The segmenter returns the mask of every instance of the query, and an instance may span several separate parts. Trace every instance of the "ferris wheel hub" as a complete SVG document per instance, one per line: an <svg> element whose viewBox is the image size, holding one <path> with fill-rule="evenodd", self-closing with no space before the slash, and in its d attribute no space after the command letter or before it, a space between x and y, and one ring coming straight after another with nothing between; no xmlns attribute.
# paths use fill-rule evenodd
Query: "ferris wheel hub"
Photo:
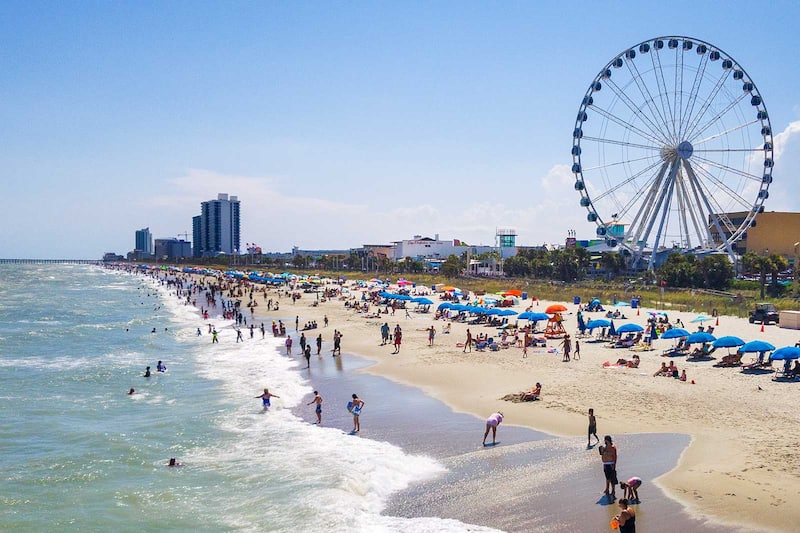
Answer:
<svg viewBox="0 0 800 533"><path fill-rule="evenodd" d="M680 159L684 160L688 159L692 156L694 149L692 145L689 141L683 141L678 145L677 150L677 154Z"/></svg>

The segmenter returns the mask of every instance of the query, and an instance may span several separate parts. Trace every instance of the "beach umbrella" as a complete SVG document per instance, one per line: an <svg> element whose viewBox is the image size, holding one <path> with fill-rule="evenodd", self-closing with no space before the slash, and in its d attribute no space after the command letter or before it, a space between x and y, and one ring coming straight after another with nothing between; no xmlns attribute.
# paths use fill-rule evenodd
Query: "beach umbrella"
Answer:
<svg viewBox="0 0 800 533"><path fill-rule="evenodd" d="M414 298L411 300L412 302L424 305L429 305L433 304L433 301L427 298L423 297L416 297L418 298Z"/></svg>
<svg viewBox="0 0 800 533"><path fill-rule="evenodd" d="M609 327L611 324L611 322L605 319L596 319L589 321L586 325L587 329L591 330L600 327Z"/></svg>
<svg viewBox="0 0 800 533"><path fill-rule="evenodd" d="M516 315L519 313L511 309L505 308L507 309L503 309L499 312L500 316L511 316Z"/></svg>
<svg viewBox="0 0 800 533"><path fill-rule="evenodd" d="M448 302L442 302L437 308L438 310L449 309L453 309L453 304L452 304Z"/></svg>
<svg viewBox="0 0 800 533"><path fill-rule="evenodd" d="M581 332L582 333L587 329L586 324L581 313L579 313L577 317L578 324L578 328Z"/></svg>
<svg viewBox="0 0 800 533"><path fill-rule="evenodd" d="M462 304L450 304L450 309L455 310L460 312L467 311L468 311L470 306L469 306Z"/></svg>
<svg viewBox="0 0 800 533"><path fill-rule="evenodd" d="M485 310L485 314L490 315L499 315L501 312L502 311L498 308L493 308Z"/></svg>
<svg viewBox="0 0 800 533"><path fill-rule="evenodd" d="M597 298L593 298L590 303L593 304L599 304L601 303L599 299Z"/></svg>
<svg viewBox="0 0 800 533"><path fill-rule="evenodd" d="M779 348L773 352L770 356L770 360L791 360L800 359L800 347L792 346L788 346Z"/></svg>
<svg viewBox="0 0 800 533"><path fill-rule="evenodd" d="M615 306L613 307L626 307L630 306L630 303L621 301L619 301L613 305Z"/></svg>
<svg viewBox="0 0 800 533"><path fill-rule="evenodd" d="M714 318L704 314L701 314L691 320L691 323L702 323L706 321L710 321L715 319L712 319Z"/></svg>
<svg viewBox="0 0 800 533"><path fill-rule="evenodd" d="M680 328L672 328L668 330L661 334L661 339L676 339L685 338L690 335L688 331L684 329Z"/></svg>
<svg viewBox="0 0 800 533"><path fill-rule="evenodd" d="M776 349L776 347L770 343L765 341L758 340L754 340L746 343L738 349L743 353L754 353L772 351Z"/></svg>
<svg viewBox="0 0 800 533"><path fill-rule="evenodd" d="M637 324L630 323L626 323L617 329L617 333L625 333L640 332L644 330L643 327Z"/></svg>
<svg viewBox="0 0 800 533"><path fill-rule="evenodd" d="M734 336L724 336L719 338L712 343L715 348L727 348L738 347L743 345L746 343L741 338Z"/></svg>
<svg viewBox="0 0 800 533"><path fill-rule="evenodd" d="M549 314L553 314L567 311L567 307L562 304L552 304L546 308L545 313Z"/></svg>
<svg viewBox="0 0 800 533"><path fill-rule="evenodd" d="M690 334L687 338L687 344L706 343L712 342L716 340L716 337L706 332L698 332Z"/></svg>
<svg viewBox="0 0 800 533"><path fill-rule="evenodd" d="M548 320L549 316L545 313L537 312L525 312L518 315L518 319L522 319L531 321L535 321Z"/></svg>
<svg viewBox="0 0 800 533"><path fill-rule="evenodd" d="M522 295L522 291L521 290L511 289L513 290L508 290L502 293L503 296L510 296L508 295L514 296L518 296L518 297Z"/></svg>
<svg viewBox="0 0 800 533"><path fill-rule="evenodd" d="M613 320L610 322L609 336L612 337L613 337L617 335L617 332L614 325Z"/></svg>
<svg viewBox="0 0 800 533"><path fill-rule="evenodd" d="M394 295L394 298L399 300L408 301L412 300L413 299L411 296L402 294L396 294L398 295Z"/></svg>
<svg viewBox="0 0 800 533"><path fill-rule="evenodd" d="M440 289L440 290L444 292L449 292L458 290L455 287L451 286L445 286Z"/></svg>

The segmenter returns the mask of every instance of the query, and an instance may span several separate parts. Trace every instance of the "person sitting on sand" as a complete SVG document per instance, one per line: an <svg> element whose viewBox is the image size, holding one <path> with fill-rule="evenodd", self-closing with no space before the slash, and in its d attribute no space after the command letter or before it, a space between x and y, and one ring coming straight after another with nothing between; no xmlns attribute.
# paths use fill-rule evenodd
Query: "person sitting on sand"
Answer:
<svg viewBox="0 0 800 533"><path fill-rule="evenodd" d="M632 360L628 361L625 365L629 368L639 368L640 358L638 355L634 355Z"/></svg>
<svg viewBox="0 0 800 533"><path fill-rule="evenodd" d="M670 371L669 370L666 363L662 361L661 368L654 373L653 376L655 377L668 375Z"/></svg>
<svg viewBox="0 0 800 533"><path fill-rule="evenodd" d="M537 382L534 388L529 391L523 393L521 397L521 401L532 401L539 400L542 388L541 383Z"/></svg>
<svg viewBox="0 0 800 533"><path fill-rule="evenodd" d="M687 380L686 370L684 369L682 369L680 376L678 379L683 382L686 382Z"/></svg>

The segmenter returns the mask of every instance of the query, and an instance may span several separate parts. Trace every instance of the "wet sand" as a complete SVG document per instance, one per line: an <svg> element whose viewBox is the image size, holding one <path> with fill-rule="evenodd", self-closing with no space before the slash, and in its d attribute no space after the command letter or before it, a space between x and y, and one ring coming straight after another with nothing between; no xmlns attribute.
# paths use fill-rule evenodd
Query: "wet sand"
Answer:
<svg viewBox="0 0 800 533"><path fill-rule="evenodd" d="M526 428L503 423L498 430L498 446L482 447L484 420L471 415L455 412L446 405L414 388L363 372L370 364L367 360L348 353L334 359L325 349L322 357L312 356L309 379L324 397L323 425L350 430L353 418L346 412L345 405L354 391L366 402L361 419L362 431L356 438L367 438L390 442L409 452L434 457L449 469L446 474L433 481L416 484L394 497L383 514L407 517L434 516L510 531L607 531L610 518L619 512L618 506L602 495L604 480L597 447L587 449L584 437L560 438ZM676 434L632 434L618 437L620 480L635 475L650 481L674 468L689 442L689 436ZM644 531L686 531L709 532L735 531L739 529L714 524L692 516L654 484L646 482L640 490L641 504L633 507L637 510L637 525ZM296 414L312 422L315 418L312 406L296 410Z"/></svg>

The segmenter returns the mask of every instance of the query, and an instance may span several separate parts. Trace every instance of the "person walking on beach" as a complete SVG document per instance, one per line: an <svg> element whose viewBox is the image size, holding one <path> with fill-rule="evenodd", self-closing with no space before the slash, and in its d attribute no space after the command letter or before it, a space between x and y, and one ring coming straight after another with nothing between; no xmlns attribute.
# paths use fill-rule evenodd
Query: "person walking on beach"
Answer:
<svg viewBox="0 0 800 533"><path fill-rule="evenodd" d="M317 419L316 425L321 425L321 421L322 407L323 398L319 394L315 389L314 394L314 399L306 405L316 404L315 411Z"/></svg>
<svg viewBox="0 0 800 533"><path fill-rule="evenodd" d="M388 322L385 322L381 327L381 335L382 341L381 346L382 346L386 345L389 341L389 337L390 327L388 326Z"/></svg>
<svg viewBox="0 0 800 533"><path fill-rule="evenodd" d="M299 315L296 315L295 323L296 331L296 332L299 331Z"/></svg>
<svg viewBox="0 0 800 533"><path fill-rule="evenodd" d="M329 321L327 315L324 315L324 320L323 318L324 326L325 327L327 327L329 323Z"/></svg>
<svg viewBox="0 0 800 533"><path fill-rule="evenodd" d="M395 348L394 354L399 354L400 348L402 341L402 331L398 323L394 330L393 336L393 340Z"/></svg>
<svg viewBox="0 0 800 533"><path fill-rule="evenodd" d="M265 327L263 323L263 321L260 326L260 331L262 335L262 341L265 337Z"/></svg>
<svg viewBox="0 0 800 533"><path fill-rule="evenodd" d="M588 409L588 421L589 419L587 442L587 449L591 447L591 437L593 434L597 442L594 444L599 444L600 441L596 431L596 419L593 408Z"/></svg>
<svg viewBox="0 0 800 533"><path fill-rule="evenodd" d="M473 341L472 335L469 329L467 329L466 334L466 340L465 340L463 353L466 353L469 348L470 353Z"/></svg>
<svg viewBox="0 0 800 533"><path fill-rule="evenodd" d="M342 333L335 329L334 336L334 346L331 354L335 357L337 355L341 355L341 341Z"/></svg>
<svg viewBox="0 0 800 533"><path fill-rule="evenodd" d="M433 346L434 342L435 333L436 333L435 327L432 324L428 330L428 338L429 346Z"/></svg>
<svg viewBox="0 0 800 533"><path fill-rule="evenodd" d="M237 331L236 343L243 342L244 340L241 329L237 327L236 331Z"/></svg>
<svg viewBox="0 0 800 533"><path fill-rule="evenodd" d="M580 345L579 340L576 339L575 344L575 346L573 354L573 360L580 360Z"/></svg>
<svg viewBox="0 0 800 533"><path fill-rule="evenodd" d="M365 402L361 399L354 393L352 396L352 400L351 404L350 411L353 416L354 420L354 426L353 433L357 433L360 432L360 413L363 408Z"/></svg>
<svg viewBox="0 0 800 533"><path fill-rule="evenodd" d="M292 347L293 341L291 337L292 336L287 335L287 337L285 341L286 354L291 356L292 352Z"/></svg>
<svg viewBox="0 0 800 533"><path fill-rule="evenodd" d="M304 350L303 351L304 356L307 362L307 368L310 368L311 349L311 345L306 345Z"/></svg>
<svg viewBox="0 0 800 533"><path fill-rule="evenodd" d="M219 343L218 336L218 332L215 330L217 329L212 329L211 333L212 335L212 343Z"/></svg>
<svg viewBox="0 0 800 533"><path fill-rule="evenodd" d="M616 500L615 489L618 482L616 470L617 458L617 450L610 435L604 436L604 445L600 446L599 449L603 466L604 476L606 480L604 494L611 497L611 501Z"/></svg>
<svg viewBox="0 0 800 533"><path fill-rule="evenodd" d="M493 440L492 441L492 445L496 445L496 433L498 425L502 422L504 416L502 412L498 411L490 415L486 420L486 426L482 444L485 446L486 444L486 439L490 430L492 431Z"/></svg>
<svg viewBox="0 0 800 533"><path fill-rule="evenodd" d="M570 360L571 342L569 334L565 334L565 336L561 344L562 349L564 354L562 362L569 362Z"/></svg>
<svg viewBox="0 0 800 533"><path fill-rule="evenodd" d="M321 354L322 342L323 342L322 338L322 334L319 334L317 338L316 339L316 344L317 350L316 354L319 355Z"/></svg>
<svg viewBox="0 0 800 533"><path fill-rule="evenodd" d="M272 394L269 392L267 388L264 388L264 392L260 395L255 397L257 400L258 398L262 399L263 410L266 411L270 408L270 398L274 397L276 398L280 398L278 395Z"/></svg>

